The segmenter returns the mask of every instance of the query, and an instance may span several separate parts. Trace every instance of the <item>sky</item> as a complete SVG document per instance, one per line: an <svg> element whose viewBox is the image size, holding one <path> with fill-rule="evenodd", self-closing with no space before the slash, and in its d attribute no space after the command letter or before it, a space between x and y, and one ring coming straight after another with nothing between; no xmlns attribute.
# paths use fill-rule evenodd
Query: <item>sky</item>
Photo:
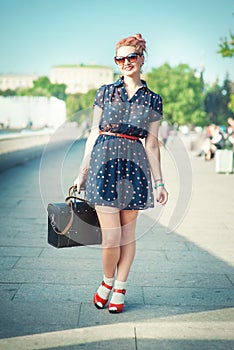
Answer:
<svg viewBox="0 0 234 350"><path fill-rule="evenodd" d="M234 0L118 0L114 1L104 0L0 0L0 45L1 49L0 62L0 74L28 74L49 75L51 66L66 64L96 64L109 66L115 68L113 57L115 53L115 45L121 39L135 33L141 33L147 44L147 55L144 69L145 73L165 63L175 66L184 62L194 69L205 68L204 77L208 83L212 83L217 79L222 82L228 71L230 79L234 81L234 58L223 58L217 52L221 38L229 35L230 31L234 32Z"/></svg>

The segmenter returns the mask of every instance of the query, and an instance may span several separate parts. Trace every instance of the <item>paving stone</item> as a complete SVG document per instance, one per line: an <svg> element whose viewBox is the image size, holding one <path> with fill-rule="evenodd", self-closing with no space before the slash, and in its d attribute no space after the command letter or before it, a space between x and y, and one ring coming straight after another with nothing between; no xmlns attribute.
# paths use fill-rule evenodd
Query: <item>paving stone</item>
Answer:
<svg viewBox="0 0 234 350"><path fill-rule="evenodd" d="M21 285L19 284L14 283L10 284L4 284L0 282L0 297L1 301L5 301L12 300L17 292Z"/></svg>
<svg viewBox="0 0 234 350"><path fill-rule="evenodd" d="M77 274L80 271L86 271L95 269L97 271L102 271L102 264L101 260L87 259L74 259L72 256L69 260L68 258L63 260L59 257L55 258L43 258L41 257L37 258L25 257L21 257L15 265L15 269L23 269L27 270L36 269L50 269L48 270L58 269L64 273L70 270L75 271Z"/></svg>
<svg viewBox="0 0 234 350"><path fill-rule="evenodd" d="M78 344L59 347L50 347L50 350L74 350L78 349L91 350L102 350L119 349L123 349L136 350L135 344L135 338L131 339L123 339L125 340L117 339L113 339L109 341L103 341Z"/></svg>
<svg viewBox="0 0 234 350"><path fill-rule="evenodd" d="M41 248L25 247L8 247L7 249L4 247L0 247L0 256L15 256L13 257L20 256L28 256L37 257L41 254L42 250Z"/></svg>
<svg viewBox="0 0 234 350"><path fill-rule="evenodd" d="M130 323L125 325L122 325L116 328L111 325L106 331L103 326L98 327L81 329L73 329L61 331L40 334L36 334L14 338L4 339L0 340L0 346L6 350L13 349L25 350L34 349L42 349L49 348L47 349L75 348L84 346L90 349L97 344L102 344L103 342L106 349L109 344L114 343L118 349L119 344L123 344L130 345L130 349L135 349L135 339L134 328Z"/></svg>
<svg viewBox="0 0 234 350"><path fill-rule="evenodd" d="M158 341L162 342L163 349L164 345L169 346L169 350L174 343L177 349L178 349L177 345L182 345L182 349L186 349L185 345L188 345L188 348L192 349L192 346L201 345L204 350L205 348L205 344L209 346L210 342L213 345L218 344L220 349L222 349L222 345L227 343L223 339L225 338L229 347L234 341L233 332L233 324L224 323L218 322L213 322L213 324L210 322L205 323L199 322L196 323L192 322L183 323L185 322L175 322L171 323L167 322L156 322L153 324L144 324L140 323L135 329L136 330L137 344L139 343L143 345L142 341L152 339L151 344L157 344ZM198 349L198 346L193 348ZM207 347L210 349L212 347Z"/></svg>
<svg viewBox="0 0 234 350"><path fill-rule="evenodd" d="M173 287L187 287L210 288L233 288L234 286L227 276L223 274L194 273L186 273L188 274L169 272L170 273L147 272L146 274L142 274L139 280L139 273L131 271L128 278L129 284L139 286L150 286Z"/></svg>
<svg viewBox="0 0 234 350"><path fill-rule="evenodd" d="M182 305L178 306L168 305L147 305L135 304L130 300L126 304L122 313L114 316L108 312L107 308L100 310L94 309L93 304L82 303L80 312L79 327L89 327L104 324L113 324L127 322L131 322L135 327L138 322L146 323L163 322L205 322L213 321L222 322L234 322L234 317L233 308L222 308L214 306L194 305Z"/></svg>
<svg viewBox="0 0 234 350"><path fill-rule="evenodd" d="M233 286L234 286L234 274L227 274L227 278L229 279Z"/></svg>
<svg viewBox="0 0 234 350"><path fill-rule="evenodd" d="M44 248L43 251L40 256L43 258L54 258L69 259L73 258L80 259L96 259L101 260L101 245L87 246L58 249L48 245L48 247Z"/></svg>
<svg viewBox="0 0 234 350"><path fill-rule="evenodd" d="M46 221L46 215L44 215L44 211L43 208L38 209L28 208L22 208L19 210L15 209L14 218L16 220L23 218L21 217L23 216L28 218L26 219L35 219L39 216L42 217L44 216ZM5 216L7 217L12 217L12 213L8 213L9 214ZM40 222L42 221L40 218Z"/></svg>
<svg viewBox="0 0 234 350"><path fill-rule="evenodd" d="M182 262L175 261L161 260L162 264L159 265L160 259L152 260L146 258L139 260L135 260L132 266L131 271L144 271L144 273L149 272L158 271L168 273L174 272L175 274L179 273L183 274L190 273L213 273L218 274L233 273L233 267L220 260L216 261L216 263L204 262L201 264L200 260Z"/></svg>
<svg viewBox="0 0 234 350"><path fill-rule="evenodd" d="M12 237L0 237L0 246L9 247L15 246L20 247L42 247L40 248L46 247L48 246L47 239L46 237L38 238L33 238L31 232L31 238L24 238L26 237L21 238L10 236ZM39 236L34 236L37 237Z"/></svg>
<svg viewBox="0 0 234 350"><path fill-rule="evenodd" d="M234 289L226 289L196 288L178 288L156 287L143 287L144 298L145 304L161 305L165 304L174 305L215 305L221 307L230 306L230 307L234 305Z"/></svg>
<svg viewBox="0 0 234 350"><path fill-rule="evenodd" d="M13 268L13 267L19 259L19 257L17 256L0 256L0 270L7 270Z"/></svg>
<svg viewBox="0 0 234 350"><path fill-rule="evenodd" d="M138 250L137 248L135 259L141 261L141 260L145 260L146 258L151 260L154 261L159 260L161 261L168 260L165 251L161 250L156 251L152 250L148 250L145 252L142 250Z"/></svg>
<svg viewBox="0 0 234 350"><path fill-rule="evenodd" d="M95 291L95 286L87 288L86 286L69 285L69 288L67 285L49 284L23 284L19 289L15 295L13 299L17 301L32 302L55 302L63 304L69 302L75 303L86 302L92 302L93 294L94 289Z"/></svg>
<svg viewBox="0 0 234 350"><path fill-rule="evenodd" d="M19 201L19 202L17 206L17 210L31 209L31 208L36 209L44 209L43 203L41 199L26 199ZM35 213L36 215L36 212Z"/></svg>
<svg viewBox="0 0 234 350"><path fill-rule="evenodd" d="M0 270L0 282L5 283L19 283L23 284L27 283L44 284L51 284L56 285L56 284L68 286L69 285L73 285L78 286L87 285L87 281L91 281L97 288L103 277L102 271L99 272L90 270L88 271L81 271L77 272L77 274L75 270L62 270L58 269L22 269Z"/></svg>
<svg viewBox="0 0 234 350"><path fill-rule="evenodd" d="M218 341L204 340L169 340L149 339L138 339L137 342L137 350L153 349L156 350L215 350L233 350L234 346L234 341L228 341L222 340Z"/></svg>
<svg viewBox="0 0 234 350"><path fill-rule="evenodd" d="M108 312L107 308L100 310L95 309L92 304L82 303L80 312L79 327L89 327L104 324L115 324L121 322L130 322L134 323L139 321L144 322L154 322L154 321L162 318L162 320L167 319L174 316L175 317L183 315L190 314L189 315L198 313L205 308L200 306L183 306L177 307L175 306L147 305L136 303L135 304L131 294L128 301L127 299L122 314L113 315Z"/></svg>
<svg viewBox="0 0 234 350"><path fill-rule="evenodd" d="M152 251L159 250L166 250L164 251L170 250L174 251L175 250L183 251L183 250L187 251L188 249L185 243L186 242L160 242L155 236L155 239L153 240L138 240L137 243L137 249L146 251L147 250L154 250Z"/></svg>
<svg viewBox="0 0 234 350"><path fill-rule="evenodd" d="M209 252L201 251L202 250L194 252L195 251L184 251L180 252L174 251L168 251L166 252L166 256L169 261L176 261L188 262L198 260L202 263L214 263L217 261L217 257L208 253Z"/></svg>
<svg viewBox="0 0 234 350"><path fill-rule="evenodd" d="M50 302L55 301L63 303L70 302L74 302L91 303L92 305L93 300L93 296L98 286L93 284L85 285L69 285L49 284L23 284L19 289L15 295L13 300L20 301L33 301ZM128 299L131 300L131 303L138 304L144 304L142 290L141 288L137 290L133 287L129 287L127 293L126 301L128 304Z"/></svg>
<svg viewBox="0 0 234 350"><path fill-rule="evenodd" d="M0 324L0 338L13 337L31 334L54 331L69 329L77 326L79 315L80 303L60 303L57 301L50 301L50 303L44 302L40 300L28 301L4 301L1 299L0 307L1 311Z"/></svg>

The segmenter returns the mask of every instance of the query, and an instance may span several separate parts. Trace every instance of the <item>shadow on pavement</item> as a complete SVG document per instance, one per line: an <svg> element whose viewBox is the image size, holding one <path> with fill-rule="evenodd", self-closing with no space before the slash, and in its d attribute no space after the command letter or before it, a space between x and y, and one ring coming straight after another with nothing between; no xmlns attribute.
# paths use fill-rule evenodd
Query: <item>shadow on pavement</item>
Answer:
<svg viewBox="0 0 234 350"><path fill-rule="evenodd" d="M44 341L39 341L37 349L108 349L116 343L115 348L142 349L232 349L234 343L227 327L228 323L233 320L234 292L234 275L233 266L180 235L175 231L168 234L165 227L157 223L160 212L157 218L153 214L141 213L138 222L137 254L129 277L125 309L121 315L110 315L107 310L96 311L92 303L92 297L102 277L101 254L100 247L83 247L58 250L47 245L47 216L45 204L51 201L62 201L66 194L66 190L74 179L78 170L84 145L84 139L73 144L70 157L59 174L55 170L56 159L59 155L59 150L51 152L47 160L49 170L47 184L43 188L37 184L40 170L40 160L36 159L21 166L10 169L0 174L1 204L0 267L0 308L1 312L0 327L0 349L4 342L6 348L19 337L44 333ZM110 343L108 333L104 330L105 337L97 342L87 339L81 344L66 343L61 347L54 347L46 343L46 337L50 338L50 332L69 331L72 340L72 331L86 327L92 327L92 331L95 336L95 327L131 323L131 330L124 340L120 337ZM160 336L157 332L157 325L171 323L170 333ZM190 338L188 328L197 324L198 328ZM175 327L177 336L173 339L173 327ZM137 331L144 325L144 334ZM6 345L3 338L12 338ZM212 328L218 322L217 331ZM111 329L110 340L115 329ZM148 338L148 326L151 334ZM209 331L205 333L206 326Z"/></svg>

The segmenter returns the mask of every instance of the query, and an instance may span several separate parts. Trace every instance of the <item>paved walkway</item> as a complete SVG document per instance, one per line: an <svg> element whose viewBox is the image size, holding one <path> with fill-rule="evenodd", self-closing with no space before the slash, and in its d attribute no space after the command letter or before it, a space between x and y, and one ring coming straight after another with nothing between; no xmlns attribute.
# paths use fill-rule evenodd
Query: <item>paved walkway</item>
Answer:
<svg viewBox="0 0 234 350"><path fill-rule="evenodd" d="M102 277L101 254L100 247L85 247L62 249L57 250L47 244L47 221L46 204L51 201L62 201L66 195L67 189L76 176L85 142L81 140L72 145L45 153L42 157L0 173L1 203L0 268L0 349L134 349L187 350L234 349L234 268L234 233L233 211L234 203L234 175L221 175L215 173L214 161L206 162L192 154L188 155L184 148L175 141L168 146L170 151L162 150L163 169L170 194L170 201L163 211L158 207L153 211L146 211L140 214L137 229L137 254L129 278L124 313L117 315L109 314L107 310L97 310L92 304L92 297Z"/></svg>

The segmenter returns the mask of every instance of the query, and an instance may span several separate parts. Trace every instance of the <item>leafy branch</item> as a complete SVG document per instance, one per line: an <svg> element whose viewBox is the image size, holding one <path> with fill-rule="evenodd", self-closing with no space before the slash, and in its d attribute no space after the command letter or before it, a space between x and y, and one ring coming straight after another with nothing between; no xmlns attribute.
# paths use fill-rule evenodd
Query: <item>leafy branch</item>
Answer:
<svg viewBox="0 0 234 350"><path fill-rule="evenodd" d="M224 37L226 38L222 38L220 43L219 46L220 48L218 52L219 53L225 58L228 57L233 57L234 55L234 36L231 32L230 34L230 38Z"/></svg>

